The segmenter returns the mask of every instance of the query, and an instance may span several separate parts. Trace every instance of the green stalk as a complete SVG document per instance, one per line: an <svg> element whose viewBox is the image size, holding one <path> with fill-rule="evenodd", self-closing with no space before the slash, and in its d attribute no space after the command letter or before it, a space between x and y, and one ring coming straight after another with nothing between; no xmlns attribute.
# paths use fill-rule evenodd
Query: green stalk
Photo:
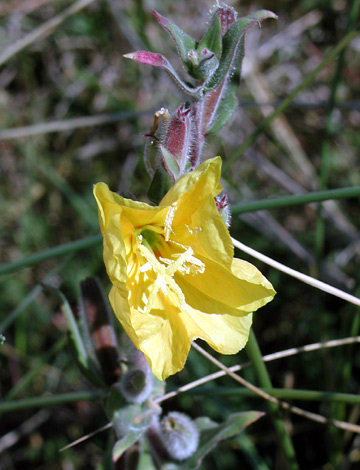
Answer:
<svg viewBox="0 0 360 470"><path fill-rule="evenodd" d="M329 182L329 178L334 165L332 151L331 140L335 137L334 112L336 105L339 86L341 82L346 48L344 47L338 55L330 89L330 94L326 118L324 135L321 150L321 160L319 180L319 189L324 191L327 187ZM323 207L320 203L317 208L316 216L315 235L315 251L317 271L319 273L321 263L324 256L324 250L326 234L326 223L323 214ZM334 467L339 465L341 458L342 451L339 430L334 427L329 427L330 446L331 452L330 461ZM359 0L352 0L348 12L348 19L345 31L345 37L355 28L357 13L359 6ZM329 352L324 350L324 379L328 389L334 388L334 383L330 377L336 378L331 373L332 365ZM328 321L326 313L319 305L319 321L322 338L324 341L327 336L327 329ZM339 417L339 412L341 407L333 405L329 411L332 416Z"/></svg>
<svg viewBox="0 0 360 470"><path fill-rule="evenodd" d="M49 396L34 397L20 400L0 402L0 413L16 411L23 409L36 408L59 405L76 401L87 401L101 399L106 396L106 392L101 390L87 391L75 392ZM334 402L346 404L356 404L360 405L360 394L352 394L332 392L307 390L272 388L262 388L263 391L279 399L288 400L315 401L324 402ZM230 395L235 395L243 397L258 397L255 393L245 388L233 387L200 387L182 393L189 393L199 395L223 396Z"/></svg>
<svg viewBox="0 0 360 470"><path fill-rule="evenodd" d="M43 396L27 398L22 400L10 401L4 401L0 402L0 413L15 411L31 408L42 408L80 401L98 400L103 398L106 396L106 392L102 390L95 390L91 391L84 391L61 394L49 396Z"/></svg>
<svg viewBox="0 0 360 470"><path fill-rule="evenodd" d="M279 412L279 407L275 404L269 402L268 404L271 414L274 426L280 441L289 469L296 470L299 468L296 458L295 451L290 437L287 432L283 421ZM246 348L246 350L254 367L261 387L269 389L269 394L272 394L272 385L271 380L264 362L253 330L251 330L248 342Z"/></svg>
<svg viewBox="0 0 360 470"><path fill-rule="evenodd" d="M252 145L263 132L271 122L284 112L286 108L290 105L297 95L312 82L317 75L331 62L335 59L338 54L345 48L358 33L354 30L346 35L339 44L332 49L330 51L321 62L303 81L299 86L295 88L291 94L285 99L282 102L257 128L243 143L223 165L223 173L225 174L236 160Z"/></svg>
<svg viewBox="0 0 360 470"><path fill-rule="evenodd" d="M334 403L351 404L360 405L360 395L358 394L341 393L335 392L319 391L296 389L270 388L261 387L261 390L272 395L272 396L281 400L289 401L293 400L306 401L314 401ZM257 395L249 389L236 387L200 387L193 389L182 393L190 393L195 395L226 396L236 395L242 397L257 397Z"/></svg>
<svg viewBox="0 0 360 470"><path fill-rule="evenodd" d="M345 56L345 46L338 55L335 72L333 77L330 96L328 106L328 110L326 118L325 133L321 150L321 157L320 178L319 189L322 190L326 189L330 173L332 168L330 139L334 136L334 111L336 106L338 89L341 82L341 79ZM322 207L320 204L317 211L317 216L315 232L315 243L317 259L320 260L322 256L324 248L325 232L325 222L322 213ZM359 0L352 0L349 10L347 26L345 32L345 38L354 30L360 3Z"/></svg>
<svg viewBox="0 0 360 470"><path fill-rule="evenodd" d="M100 244L102 238L100 234L98 234L85 237L85 238L50 248L13 262L6 263L0 266L0 275L9 274L18 270L41 262L50 259L59 257L92 247Z"/></svg>
<svg viewBox="0 0 360 470"><path fill-rule="evenodd" d="M279 197L256 201L247 202L239 204L231 205L231 211L232 215L235 215L243 213L269 209L314 203L323 201L347 198L360 196L360 186L356 186L352 187L341 188L332 190L308 192L304 194Z"/></svg>

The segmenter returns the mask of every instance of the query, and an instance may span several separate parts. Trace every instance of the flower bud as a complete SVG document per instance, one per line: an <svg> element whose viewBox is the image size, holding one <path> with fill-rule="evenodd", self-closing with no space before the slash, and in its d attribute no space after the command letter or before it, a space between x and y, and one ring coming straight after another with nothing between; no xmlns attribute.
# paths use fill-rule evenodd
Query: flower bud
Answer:
<svg viewBox="0 0 360 470"><path fill-rule="evenodd" d="M141 404L148 399L152 391L153 383L151 374L145 374L142 370L138 369L129 369L122 377L120 383L120 389L123 395L128 402Z"/></svg>
<svg viewBox="0 0 360 470"><path fill-rule="evenodd" d="M185 414L177 412L171 412L164 418L163 418L160 424L160 434L164 445L170 457L176 460L183 460L189 458L197 449L199 441L199 431L194 422Z"/></svg>
<svg viewBox="0 0 360 470"><path fill-rule="evenodd" d="M191 109L187 108L184 103L178 108L175 116L170 121L165 134L161 148L163 156L164 165L175 181L180 176L184 173L191 149L192 127L192 116Z"/></svg>
<svg viewBox="0 0 360 470"><path fill-rule="evenodd" d="M216 15L220 18L221 30L221 36L223 37L232 24L236 21L237 17L237 14L233 7L226 6L218 8L215 14Z"/></svg>
<svg viewBox="0 0 360 470"><path fill-rule="evenodd" d="M161 153L159 148L160 140L160 136L164 133L164 128L170 120L170 116L169 112L166 108L162 108L154 113L154 118L153 125L151 128L149 133L144 135L147 140L145 146L144 155L144 159L145 167L150 177L153 178L156 172L160 167L162 162Z"/></svg>
<svg viewBox="0 0 360 470"><path fill-rule="evenodd" d="M123 375L120 382L120 390L126 400L131 403L135 403L139 404L142 403L148 399L153 389L153 376L149 366L143 353L135 348L129 339L125 336L124 343L126 350L127 361L129 365L129 368Z"/></svg>
<svg viewBox="0 0 360 470"><path fill-rule="evenodd" d="M198 63L196 67L192 71L192 76L197 79L204 80L212 74L217 68L219 63L215 53L207 49L203 49L199 55L198 59Z"/></svg>

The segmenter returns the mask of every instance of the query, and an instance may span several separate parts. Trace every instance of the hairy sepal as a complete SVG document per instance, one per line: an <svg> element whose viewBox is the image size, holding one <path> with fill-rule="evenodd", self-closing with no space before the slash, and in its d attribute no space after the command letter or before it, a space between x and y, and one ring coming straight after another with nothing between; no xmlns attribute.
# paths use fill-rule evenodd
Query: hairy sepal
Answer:
<svg viewBox="0 0 360 470"><path fill-rule="evenodd" d="M160 149L162 156L164 165L167 171L170 175L174 182L179 178L180 174L180 167L179 163L174 155L167 150L165 146L161 145L160 144Z"/></svg>

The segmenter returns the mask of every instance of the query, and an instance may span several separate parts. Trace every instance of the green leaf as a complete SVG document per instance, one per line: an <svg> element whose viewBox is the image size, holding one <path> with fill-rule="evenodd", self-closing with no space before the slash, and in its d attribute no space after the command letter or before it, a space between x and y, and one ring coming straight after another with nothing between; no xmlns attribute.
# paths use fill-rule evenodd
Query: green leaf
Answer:
<svg viewBox="0 0 360 470"><path fill-rule="evenodd" d="M199 45L197 49L198 54L200 55L203 49L207 49L211 51L216 55L217 59L219 59L221 54L222 45L221 30L221 24L219 16L216 16L213 22L210 27L205 34Z"/></svg>
<svg viewBox="0 0 360 470"><path fill-rule="evenodd" d="M101 372L103 378L108 386L118 381L120 374L120 370L118 354L118 346L113 325L113 315L111 308L100 283L96 277L90 276L80 283L79 313L82 336L88 354L97 365Z"/></svg>
<svg viewBox="0 0 360 470"><path fill-rule="evenodd" d="M197 43L195 40L169 19L161 15L153 9L152 11L160 25L167 31L171 38L175 43L178 50L181 58L187 69L191 65L188 54L190 50L196 50Z"/></svg>
<svg viewBox="0 0 360 470"><path fill-rule="evenodd" d="M132 404L133 405L128 405L114 412L112 419L113 427L118 437L121 437L116 443L113 449L113 460L115 461L119 459L124 452L144 434L151 423L153 416L158 412L154 409L147 408L146 405Z"/></svg>
<svg viewBox="0 0 360 470"><path fill-rule="evenodd" d="M236 107L237 100L236 99L236 94L237 86L230 82L229 84L224 84L222 90L218 99L218 103L211 120L208 124L206 131L206 135L213 134L217 132L227 123L234 111Z"/></svg>
<svg viewBox="0 0 360 470"><path fill-rule="evenodd" d="M157 141L155 137L151 136L147 136L145 145L144 154L144 160L145 168L150 177L153 178L156 170L159 166L159 162L161 159L159 146Z"/></svg>
<svg viewBox="0 0 360 470"><path fill-rule="evenodd" d="M60 299L62 303L62 310L67 320L69 331L69 344L75 360L79 368L90 381L99 386L103 386L104 384L99 371L94 362L88 354L71 308L65 296L60 290L48 285L44 285L44 287L55 293Z"/></svg>
<svg viewBox="0 0 360 470"><path fill-rule="evenodd" d="M198 449L193 456L188 459L185 463L180 466L179 470L194 470L199 468L204 457L222 440L235 436L244 430L249 425L264 415L264 413L256 411L251 411L247 412L235 413L229 416L225 422L219 425L215 423L208 418L200 418L194 421L201 431L200 437L200 441Z"/></svg>
<svg viewBox="0 0 360 470"><path fill-rule="evenodd" d="M211 76L217 68L219 63L214 53L208 52L205 57L201 59L198 65L190 70L188 70L190 75L198 80L204 80Z"/></svg>
<svg viewBox="0 0 360 470"><path fill-rule="evenodd" d="M144 432L145 431L137 430L131 430L122 438L117 441L114 445L112 453L112 458L113 462L115 462L122 456L125 451L129 448L141 437Z"/></svg>
<svg viewBox="0 0 360 470"><path fill-rule="evenodd" d="M206 85L205 91L211 91L217 88L222 83L225 78L230 76L235 71L240 70L243 55L244 41L245 34L256 24L258 24L266 18L277 18L277 16L268 10L261 10L251 15L240 19L234 23L232 25L223 38L222 49L222 54L220 60L219 66Z"/></svg>

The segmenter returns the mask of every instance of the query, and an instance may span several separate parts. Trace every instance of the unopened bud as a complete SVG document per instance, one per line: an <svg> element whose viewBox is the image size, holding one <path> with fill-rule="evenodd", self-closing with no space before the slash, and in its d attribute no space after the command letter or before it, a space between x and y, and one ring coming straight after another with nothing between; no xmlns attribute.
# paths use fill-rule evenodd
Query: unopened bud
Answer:
<svg viewBox="0 0 360 470"><path fill-rule="evenodd" d="M178 179L185 171L191 149L192 139L192 116L191 109L187 108L184 103L178 108L175 116L171 119L167 128L165 134L161 148L163 155L163 159L165 167L172 176L174 180Z"/></svg>
<svg viewBox="0 0 360 470"><path fill-rule="evenodd" d="M231 7L227 6L226 7L222 7L220 8L216 11L216 15L219 16L220 20L221 28L221 36L223 37L227 31L236 20L237 18L237 14L235 10Z"/></svg>
<svg viewBox="0 0 360 470"><path fill-rule="evenodd" d="M171 412L164 418L163 418L160 424L160 432L163 443L170 457L176 460L183 460L189 458L197 449L199 441L199 431L194 422L185 414L177 412Z"/></svg>
<svg viewBox="0 0 360 470"><path fill-rule="evenodd" d="M125 336L123 339L123 347L125 350L126 361L128 365L128 369L122 376L120 383L120 389L125 399L131 403L142 403L148 399L153 389L153 376L150 368L143 353L134 347L129 338Z"/></svg>
<svg viewBox="0 0 360 470"><path fill-rule="evenodd" d="M199 57L197 51L193 49L192 49L188 52L187 56L190 63L193 68L197 67L199 64Z"/></svg>
<svg viewBox="0 0 360 470"><path fill-rule="evenodd" d="M211 76L214 71L215 71L219 64L218 60L214 52L210 51L207 49L203 49L201 52L198 65L192 71L191 75L195 78L199 80L203 80Z"/></svg>
<svg viewBox="0 0 360 470"><path fill-rule="evenodd" d="M120 389L123 395L128 402L133 403L142 403L148 399L152 391L153 383L151 374L145 374L142 370L138 369L131 369L122 376L120 383Z"/></svg>
<svg viewBox="0 0 360 470"><path fill-rule="evenodd" d="M164 128L168 123L170 119L169 111L165 108L161 108L161 109L155 112L153 124L151 128L149 133L144 135L147 140L145 145L144 154L144 159L145 167L150 177L153 178L156 172L162 164L161 152L159 147L160 143L160 136L163 134Z"/></svg>

